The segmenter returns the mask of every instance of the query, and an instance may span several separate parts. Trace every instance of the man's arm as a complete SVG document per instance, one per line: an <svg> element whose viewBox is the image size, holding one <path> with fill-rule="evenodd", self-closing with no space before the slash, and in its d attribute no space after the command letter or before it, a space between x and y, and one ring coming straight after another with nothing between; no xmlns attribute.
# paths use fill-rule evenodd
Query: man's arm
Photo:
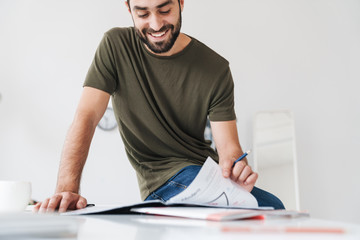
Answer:
<svg viewBox="0 0 360 240"><path fill-rule="evenodd" d="M109 94L97 89L88 87L84 87L76 113L72 124L67 135L63 148L59 170L55 194L51 197L36 205L33 211L46 211L51 212L58 208L59 208L59 212L64 212L68 209L75 209L84 208L87 203L86 199L79 195L80 181L83 168L86 161L92 139L97 125L106 110L110 96Z"/></svg>
<svg viewBox="0 0 360 240"><path fill-rule="evenodd" d="M253 188L258 177L258 174L252 171L251 167L249 166L246 158L236 163L234 167L232 167L235 160L243 154L239 141L237 132L236 121L230 121L210 122L213 136L215 143L219 156L219 164L222 169L223 176L227 178L229 177L250 192Z"/></svg>

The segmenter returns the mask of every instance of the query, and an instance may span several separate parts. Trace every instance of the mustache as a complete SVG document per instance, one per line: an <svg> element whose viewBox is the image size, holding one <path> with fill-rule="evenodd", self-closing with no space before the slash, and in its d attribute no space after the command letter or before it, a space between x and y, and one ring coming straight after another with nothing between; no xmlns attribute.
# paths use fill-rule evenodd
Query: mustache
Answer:
<svg viewBox="0 0 360 240"><path fill-rule="evenodd" d="M146 34L147 33L156 33L163 32L169 29L173 30L174 29L174 25L170 24L166 24L168 25L165 25L158 30L156 32L154 29L150 28L146 28L142 29L142 32L145 36Z"/></svg>

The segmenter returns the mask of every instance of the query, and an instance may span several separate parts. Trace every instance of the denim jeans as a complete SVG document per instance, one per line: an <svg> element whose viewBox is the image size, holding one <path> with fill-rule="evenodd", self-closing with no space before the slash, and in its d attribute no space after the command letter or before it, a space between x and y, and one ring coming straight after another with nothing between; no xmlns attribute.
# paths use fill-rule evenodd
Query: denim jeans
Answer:
<svg viewBox="0 0 360 240"><path fill-rule="evenodd" d="M190 165L182 169L173 176L164 184L156 190L149 195L144 201L151 200L156 200L154 199L160 200L164 202L168 200L172 197L178 194L188 187L200 170L201 166L194 165ZM259 207L266 206L274 207L274 209L286 209L281 201L281 200L274 195L259 188L254 187L251 193L257 200Z"/></svg>

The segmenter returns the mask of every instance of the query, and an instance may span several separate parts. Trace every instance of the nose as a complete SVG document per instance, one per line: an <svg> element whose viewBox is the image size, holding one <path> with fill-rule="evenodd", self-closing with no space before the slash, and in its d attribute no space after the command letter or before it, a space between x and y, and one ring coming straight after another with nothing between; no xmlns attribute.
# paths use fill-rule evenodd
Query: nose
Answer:
<svg viewBox="0 0 360 240"><path fill-rule="evenodd" d="M151 18L150 21L149 25L151 29L153 29L155 31L159 31L163 26L163 22L161 18L161 17L158 16L154 14Z"/></svg>

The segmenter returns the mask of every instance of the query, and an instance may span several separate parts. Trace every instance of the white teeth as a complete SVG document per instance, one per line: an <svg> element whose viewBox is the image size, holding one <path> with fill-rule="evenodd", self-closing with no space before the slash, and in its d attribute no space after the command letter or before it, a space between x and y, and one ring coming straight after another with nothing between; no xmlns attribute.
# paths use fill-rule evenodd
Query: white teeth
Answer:
<svg viewBox="0 0 360 240"><path fill-rule="evenodd" d="M160 37L164 35L166 33L164 32L156 34L155 33L151 33L152 36L156 37Z"/></svg>

